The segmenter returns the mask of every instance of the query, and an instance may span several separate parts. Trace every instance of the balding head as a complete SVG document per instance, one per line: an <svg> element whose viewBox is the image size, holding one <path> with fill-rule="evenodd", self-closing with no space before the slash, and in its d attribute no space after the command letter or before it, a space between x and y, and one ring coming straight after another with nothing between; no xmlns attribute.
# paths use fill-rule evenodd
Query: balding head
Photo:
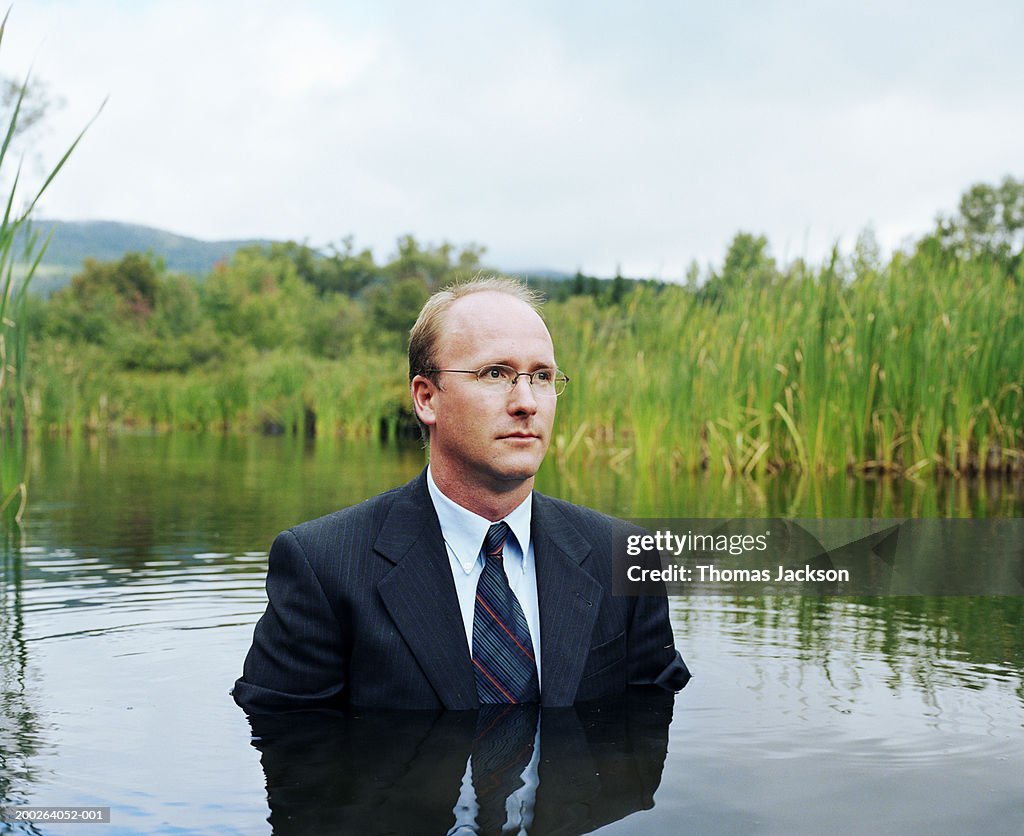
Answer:
<svg viewBox="0 0 1024 836"><path fill-rule="evenodd" d="M451 285L432 295L424 305L410 333L408 354L409 360L409 378L410 382L418 373L429 377L428 370L438 368L437 347L452 305L459 300L475 293L488 292L505 294L528 305L535 311L539 311L540 295L520 282L509 278L494 276L478 278L464 283Z"/></svg>

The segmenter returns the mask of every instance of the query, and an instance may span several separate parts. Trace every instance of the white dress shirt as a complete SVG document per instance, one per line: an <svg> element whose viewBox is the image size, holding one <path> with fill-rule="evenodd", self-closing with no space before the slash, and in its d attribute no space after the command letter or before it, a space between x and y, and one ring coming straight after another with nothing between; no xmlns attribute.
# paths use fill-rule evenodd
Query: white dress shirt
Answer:
<svg viewBox="0 0 1024 836"><path fill-rule="evenodd" d="M427 474L428 491L437 514L450 563L468 644L472 648L476 590L484 567L483 545L485 536L492 522L458 505L439 490L428 465ZM511 588L520 603L531 635L540 686L541 659L539 609L534 550L530 535L532 516L532 493L504 519L511 532L504 545L502 562ZM540 729L538 723L532 757L521 775L522 786L506 800L506 823L503 832L526 834L532 822L536 792L539 781ZM477 833L475 825L478 810L476 796L472 781L472 757L467 762L458 800L453 810L455 823L448 832L449 836Z"/></svg>
<svg viewBox="0 0 1024 836"><path fill-rule="evenodd" d="M492 522L462 507L442 493L434 481L428 465L427 474L428 490L438 517L450 563L469 648L472 644L476 589L485 563L482 548L485 536ZM502 520L510 527L511 535L506 540L503 552L503 563L510 587L521 605L531 637L538 674L538 686L542 685L539 607L534 549L530 536L532 515L532 494Z"/></svg>

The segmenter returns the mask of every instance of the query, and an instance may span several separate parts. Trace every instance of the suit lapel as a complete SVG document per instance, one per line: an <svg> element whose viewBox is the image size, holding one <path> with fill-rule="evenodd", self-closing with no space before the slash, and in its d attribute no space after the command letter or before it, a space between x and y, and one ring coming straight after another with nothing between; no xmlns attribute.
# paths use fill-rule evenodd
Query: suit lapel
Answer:
<svg viewBox="0 0 1024 836"><path fill-rule="evenodd" d="M437 517L430 500L424 473L400 491L374 545L375 551L395 565L378 583L378 589L387 610L444 706L449 709L474 709L478 707L475 682L469 650L450 566Z"/></svg>
<svg viewBox="0 0 1024 836"><path fill-rule="evenodd" d="M532 527L537 576L541 629L542 706L565 706L573 703L588 656L592 633L603 592L601 585L581 565L591 552L591 545L547 497L534 492Z"/></svg>

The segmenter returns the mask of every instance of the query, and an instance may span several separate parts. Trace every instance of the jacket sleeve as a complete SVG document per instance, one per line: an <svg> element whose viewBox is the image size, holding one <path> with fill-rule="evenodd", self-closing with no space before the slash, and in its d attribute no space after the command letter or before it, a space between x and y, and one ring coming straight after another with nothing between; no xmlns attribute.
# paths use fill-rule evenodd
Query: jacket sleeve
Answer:
<svg viewBox="0 0 1024 836"><path fill-rule="evenodd" d="M675 645L664 584L658 583L658 593L638 596L633 599L634 606L628 631L628 676L630 685L656 685L669 690L677 691L683 688L692 676ZM660 557L656 549L645 553L641 559L646 567L661 568Z"/></svg>
<svg viewBox="0 0 1024 836"><path fill-rule="evenodd" d="M245 660L242 677L236 681L232 694L236 703L250 714L337 707L342 704L347 672L347 655L343 631L316 574L295 534L290 530L279 534L271 547L266 585L268 600L266 611L255 627L252 645Z"/></svg>

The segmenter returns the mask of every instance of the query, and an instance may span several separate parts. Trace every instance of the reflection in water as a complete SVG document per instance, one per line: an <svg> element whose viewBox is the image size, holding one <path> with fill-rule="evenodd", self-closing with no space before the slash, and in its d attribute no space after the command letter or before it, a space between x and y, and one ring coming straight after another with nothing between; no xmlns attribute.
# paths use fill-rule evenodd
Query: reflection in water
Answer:
<svg viewBox="0 0 1024 836"><path fill-rule="evenodd" d="M991 719L963 711L971 701L966 691L978 692L977 706L985 703L981 691L1005 705L1015 702L1017 711L1024 707L1024 597L963 597L828 598L775 596L771 597L698 597L673 599L671 616L680 642L685 644L685 636L717 634L730 649L730 663L740 662L760 684L777 681L772 690L794 700L787 710L798 713L805 699L844 712L878 712L894 720L903 707L893 703L875 703L884 691L906 699L912 694L929 708L927 726L942 730L948 723L984 732L991 726ZM938 753L946 745L940 736L932 739Z"/></svg>
<svg viewBox="0 0 1024 836"><path fill-rule="evenodd" d="M773 517L806 518L847 518L1024 517L1024 477L955 479L944 476L919 479L904 479L837 474L830 476L784 472L758 480L703 473L638 472L631 468L622 471L610 470L599 463L578 469L560 469L546 461L538 477L538 489L621 517L634 518L678 517L693 518Z"/></svg>
<svg viewBox="0 0 1024 836"><path fill-rule="evenodd" d="M170 436L125 436L83 439L40 439L31 451L33 500L26 520L46 518L49 537L62 547L98 546L125 565L187 549L227 552L265 551L276 533L289 525L351 505L410 479L425 465L424 453L417 445L393 446L329 439L197 436L179 434ZM538 478L538 490L622 517L686 517L699 518L770 517L839 518L1024 517L1024 483L993 480L906 480L778 475L759 481L723 478L706 473L668 475L610 471L601 463L566 471L546 462Z"/></svg>
<svg viewBox="0 0 1024 836"><path fill-rule="evenodd" d="M397 485L409 480L425 464L422 450L414 447L395 449L364 443L312 443L304 439L173 435L41 440L34 451L33 498L27 517L28 524L41 517L47 519L47 536L60 546L76 550L89 548L126 567L139 567L144 561L189 552L265 552L274 535L288 525L356 503L377 492L377 485Z"/></svg>
<svg viewBox="0 0 1024 836"><path fill-rule="evenodd" d="M21 588L21 560L17 545L19 538L16 534L6 533L0 543L0 810L9 804L24 803L27 799L26 791L33 780L32 758L36 754L39 731L37 718L26 694L26 671L28 656L24 638L24 624Z"/></svg>
<svg viewBox="0 0 1024 836"><path fill-rule="evenodd" d="M274 833L500 833L505 826L546 834L587 832L654 806L653 796L660 783L667 750L674 694L639 690L617 700L539 711L536 706L505 707L479 712L306 712L251 717L253 745L260 749Z"/></svg>

